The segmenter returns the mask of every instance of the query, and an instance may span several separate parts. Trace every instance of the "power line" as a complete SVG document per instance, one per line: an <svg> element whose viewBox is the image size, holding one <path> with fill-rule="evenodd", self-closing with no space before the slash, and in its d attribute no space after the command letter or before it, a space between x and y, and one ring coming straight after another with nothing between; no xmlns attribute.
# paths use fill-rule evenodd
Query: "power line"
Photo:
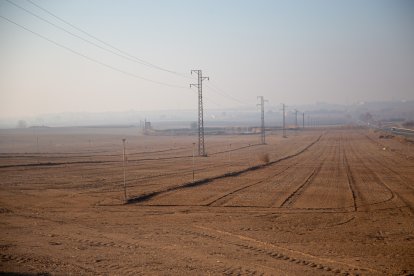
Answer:
<svg viewBox="0 0 414 276"><path fill-rule="evenodd" d="M63 19L46 9L30 0L25 0L45 12L64 23L79 31L97 41L123 54L123 56L115 52L101 46L74 33L67 30L32 12L14 3L9 0L5 0L18 8L19 8L41 20L83 41L101 49L108 52L128 60L134 62L157 69L164 71L187 78L192 79L192 78L180 73L166 69L136 57L104 41L74 25ZM218 94L228 98L242 104L247 104L243 102L232 96L216 86L212 85L211 87L212 91ZM209 98L206 98L208 101L213 103L218 106L222 106Z"/></svg>
<svg viewBox="0 0 414 276"><path fill-rule="evenodd" d="M205 95L203 95L203 100L206 100L206 102L211 104L215 106L216 107L220 108L224 108L224 106L223 105L219 103L214 100L213 100L209 97ZM195 93L199 93L196 91L194 91L189 89L188 92L186 89L185 91L193 95L194 95L193 92Z"/></svg>
<svg viewBox="0 0 414 276"><path fill-rule="evenodd" d="M124 74L135 78L162 85L175 88L188 88L184 86L175 85L150 79L143 77L127 71L118 68L100 61L90 57L86 55L76 51L53 40L50 39L32 30L28 29L28 28L13 21L1 15L0 16L0 17L9 22L45 40L53 44L70 52L86 59L90 61L105 67Z"/></svg>
<svg viewBox="0 0 414 276"><path fill-rule="evenodd" d="M186 78L193 79L193 78L177 72L166 69L136 57L104 41L78 27L65 20L31 0L26 0L26 1L50 15L73 28L95 40L123 54L120 54L109 49L103 47L70 31L58 25L9 0L5 0L10 4L43 21L68 34L83 41L103 50L132 62L135 62L150 67L171 73ZM9 19L2 17L5 19L51 42L72 52L99 64L108 67L117 71L123 73L149 81L173 87L186 88L183 86L172 85L157 81L155 81L142 77L136 75L104 63L84 55L56 42L30 30L29 29L14 22ZM241 101L218 87L214 85L208 87L214 92L227 98L242 104L248 104L248 103ZM206 98L208 101L213 103L218 106L223 106L213 101L209 98Z"/></svg>
<svg viewBox="0 0 414 276"><path fill-rule="evenodd" d="M224 107L223 105L218 103L219 102L214 101L209 97L208 97L205 95L203 95L203 98L207 100L207 102L208 102L214 105L219 108L224 108Z"/></svg>
<svg viewBox="0 0 414 276"><path fill-rule="evenodd" d="M55 18L77 30L96 40L110 48L114 49L122 54L117 53L109 49L103 47L68 30L38 15L15 3L9 0L5 0L9 3L22 10L62 31L67 33L83 41L110 53L116 55L129 61L137 63L142 65L160 70L174 74L183 77L190 78L186 76L177 72L172 71L153 64L142 59L136 57L128 53L113 46L108 43L101 40L76 26L61 18L30 0L25 0L28 2L47 13Z"/></svg>
<svg viewBox="0 0 414 276"><path fill-rule="evenodd" d="M100 39L86 31L65 20L43 7L30 0L25 0L28 2L47 13L57 19L75 29L79 31L93 39L129 57L137 61L141 64L160 70L167 72L187 78L191 78L190 77L178 72L170 70L154 64L143 59L137 57L106 42Z"/></svg>
<svg viewBox="0 0 414 276"><path fill-rule="evenodd" d="M251 104L247 101L243 101L233 96L227 92L220 88L218 86L211 83L206 85L213 90L212 91L225 97L232 100L244 105L249 105Z"/></svg>
<svg viewBox="0 0 414 276"><path fill-rule="evenodd" d="M54 23L36 14L17 4L9 0L5 0L9 3L22 10L39 19L47 23L64 32L83 41L110 53L114 54L118 56L126 59L133 62L137 62L138 61L136 61L124 56L105 48L78 35L74 33L69 31L62 27L57 25ZM142 62L139 62L140 64L147 65Z"/></svg>

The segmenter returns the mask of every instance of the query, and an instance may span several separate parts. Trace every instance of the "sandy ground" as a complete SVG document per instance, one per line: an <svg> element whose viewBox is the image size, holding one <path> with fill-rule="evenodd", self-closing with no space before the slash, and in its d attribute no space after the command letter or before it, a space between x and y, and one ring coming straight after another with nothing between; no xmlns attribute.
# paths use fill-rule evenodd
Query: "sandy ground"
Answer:
<svg viewBox="0 0 414 276"><path fill-rule="evenodd" d="M195 185L189 185L192 181L192 143L196 141L195 136L141 136L133 129L57 129L0 131L0 272L62 275L316 275L345 274L378 275L408 275L414 272L414 145L405 139L379 139L379 134L368 130L353 128L323 129L291 132L286 139L278 135L269 136L266 145L258 145L258 136L207 136L206 141L208 157L195 157ZM128 164L126 168L127 196L135 202L124 205L122 154L122 137L127 137ZM270 162L265 164L263 154L268 154Z"/></svg>

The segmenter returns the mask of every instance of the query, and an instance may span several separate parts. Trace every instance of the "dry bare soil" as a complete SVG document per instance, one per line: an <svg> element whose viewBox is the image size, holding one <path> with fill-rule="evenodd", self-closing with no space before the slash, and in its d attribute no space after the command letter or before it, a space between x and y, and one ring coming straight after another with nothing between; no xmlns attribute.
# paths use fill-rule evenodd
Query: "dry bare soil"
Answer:
<svg viewBox="0 0 414 276"><path fill-rule="evenodd" d="M206 141L208 157L195 157L195 181L192 185L192 144L197 138L193 136L139 136L134 129L69 129L5 130L0 132L0 266L2 272L61 275L195 275L328 275L332 274L391 275L407 275L414 272L414 145L405 139L379 139L379 134L364 129L347 128L308 130L289 133L288 138L282 138L280 134L269 136L266 145L257 145L258 136L207 136ZM122 137L127 137L127 154L126 181L129 204L124 204L122 146Z"/></svg>

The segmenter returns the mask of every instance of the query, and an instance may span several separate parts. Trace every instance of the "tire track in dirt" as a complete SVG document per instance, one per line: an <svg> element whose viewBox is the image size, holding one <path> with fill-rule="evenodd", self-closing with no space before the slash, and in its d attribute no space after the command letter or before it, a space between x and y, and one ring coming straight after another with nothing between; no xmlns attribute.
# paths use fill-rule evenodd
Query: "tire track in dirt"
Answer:
<svg viewBox="0 0 414 276"><path fill-rule="evenodd" d="M58 166L63 165L86 164L103 164L118 163L122 163L122 160L84 160L82 161L59 162L50 162L36 163L20 164L0 165L0 169L5 168L30 167L43 167ZM131 163L134 162L151 161L172 160L185 158L189 158L193 156L191 155L187 155L185 156L174 156L170 157L150 158L134 159L130 159L127 161Z"/></svg>
<svg viewBox="0 0 414 276"><path fill-rule="evenodd" d="M299 163L295 163L293 164L288 166L279 171L272 175L256 182L251 184L249 184L234 190L223 195L217 198L206 204L204 205L207 206L211 206L219 201L223 201L218 205L214 205L217 206L221 206L223 205L231 199L224 200L222 199L232 196L241 191L246 189L260 184L270 180L275 177L283 173L292 167L296 166Z"/></svg>
<svg viewBox="0 0 414 276"><path fill-rule="evenodd" d="M393 169L388 165L386 165L382 162L377 159L370 156L367 160L371 163L374 163L378 165L384 169L389 171L390 173L386 175L386 179L391 178L390 180L393 186L394 185L399 184L412 192L414 190L409 183L408 183L406 178ZM383 181L381 176L376 172L369 168L370 173L376 175L374 176L378 179L378 183L380 184L387 189L396 197L409 209L412 214L414 214L414 207L412 203L405 199L405 196L403 196L398 192L394 190L387 184ZM363 164L366 169L368 167L367 166L364 161ZM394 162L395 165L399 162Z"/></svg>
<svg viewBox="0 0 414 276"><path fill-rule="evenodd" d="M122 163L121 157L120 160L84 160L64 162L48 162L32 163L18 164L0 165L0 169L7 168L30 167L46 167L66 165L87 164L105 164L118 163ZM192 157L192 155L183 155L181 156L174 156L166 157L152 158L130 159L128 159L128 162L132 163L146 161L153 161L172 160Z"/></svg>
<svg viewBox="0 0 414 276"><path fill-rule="evenodd" d="M276 231L279 233L286 233L288 234L293 233L292 230L286 230L276 225L271 225L273 226L267 226L259 227L261 226L253 227L242 227L237 230L248 232L257 232L262 231L266 232L270 231L272 232ZM353 221L356 217L357 216L351 216L351 217L335 222L325 225L322 227L316 227L313 229L327 229L335 227L344 225Z"/></svg>
<svg viewBox="0 0 414 276"><path fill-rule="evenodd" d="M407 188L414 191L414 186L409 184L414 182L407 177L402 174L398 172L389 165L390 163L394 164L398 164L399 162L396 160L394 160L387 156L380 156L384 159L388 160L387 164L385 164L384 160L381 161L374 157L370 156L370 160L373 161L379 165L392 173L397 177L404 183L403 185Z"/></svg>
<svg viewBox="0 0 414 276"><path fill-rule="evenodd" d="M91 239L75 238L70 236L64 235L59 235L59 237L88 247L103 247L112 248L125 249L134 250L143 249L143 247L136 244L126 243L124 242L120 243L116 243L112 241L107 242L103 241L99 241Z"/></svg>
<svg viewBox="0 0 414 276"><path fill-rule="evenodd" d="M224 266L223 269L217 271L218 273L222 273L224 275L265 275L265 273L256 271L256 270L251 269L247 269L240 266Z"/></svg>
<svg viewBox="0 0 414 276"><path fill-rule="evenodd" d="M346 153L343 149L343 165L345 166L348 182L349 188L351 192L353 200L353 204L354 210L356 213L358 210L357 199L363 200L361 193L357 190L357 186L355 184L355 180L350 167L349 164L346 154Z"/></svg>
<svg viewBox="0 0 414 276"><path fill-rule="evenodd" d="M64 165L83 164L96 164L115 163L119 163L119 161L88 161L84 160L86 161L81 161L61 162L50 162L36 163L20 164L0 165L0 169L7 168L30 167L44 167L59 166Z"/></svg>
<svg viewBox="0 0 414 276"><path fill-rule="evenodd" d="M115 191L119 189L119 187L123 187L123 180L107 180L106 178L113 176L114 172L110 170L105 170L101 167L97 168L82 168L74 170L66 169L65 173L79 173L80 171L84 172L88 170L91 171L100 171L97 173L89 174L84 177L82 177L80 183L74 185L72 182L64 183L60 183L57 187L55 182L47 186L43 186L44 182L32 182L33 185L42 185L42 187L38 187L24 188L24 190L35 190L44 189L49 187L55 189L74 189L83 190L87 187L95 190L86 191L79 194L100 193L106 193L109 191ZM128 187L134 187L147 180L151 180L168 178L179 175L192 175L191 169L187 169L177 170L170 172L154 175L145 176L137 178L130 179L126 181ZM220 164L215 165L208 165L197 168L194 172L198 172L206 170L211 170L223 166ZM98 175L102 180L92 179ZM129 166L129 169L132 170L133 166Z"/></svg>
<svg viewBox="0 0 414 276"><path fill-rule="evenodd" d="M174 172L159 174L158 175L146 176L128 180L127 183L127 187L135 187L135 185L142 185L142 182L146 180L150 180L170 178L170 177L179 175L182 176L186 175L191 176L192 172L191 171L191 164L189 164L187 168L176 170ZM223 167L223 164L217 164L215 165L208 165L199 167L195 169L195 172L207 172L204 170L209 170L221 167ZM245 146L241 147L231 151L235 151L249 147L258 146L262 146L259 144L253 144L255 145ZM114 184L123 185L123 180L118 180L114 181L111 181L111 184ZM220 153L224 153L229 152L229 150L213 153L215 154ZM111 188L107 188L111 191L113 191L113 187ZM129 166L129 168L134 168L133 166ZM105 191L99 191L102 192L107 192ZM210 154L208 155L212 155L214 154Z"/></svg>
<svg viewBox="0 0 414 276"><path fill-rule="evenodd" d="M87 238L77 237L66 234L62 234L52 235L53 239L60 241L65 240L69 242L65 246L74 247L78 250L100 250L109 251L114 254L114 250L117 250L119 255L133 254L133 252L146 251L152 249L156 252L168 250L164 245L139 241L133 242L123 240L118 237L115 241L103 233L99 233L99 238L95 239L93 237ZM91 258L86 260L85 266L94 274L101 275L108 272L115 275L147 275L143 271L142 264L136 264L126 261L120 262L114 259L98 258L91 256ZM276 271L280 274L280 271L271 267L262 266L265 270L247 266L237 266L223 262L218 265L215 263L210 262L209 266L204 267L206 270L213 271L218 274L235 275L239 275L236 273L243 273L243 275L264 275L264 271ZM190 258L200 264L206 261L203 258L205 252L199 256L192 251L187 250L178 254L174 251L175 257ZM163 254L156 256L162 258L170 256L171 252L166 252L164 256ZM37 233L43 236L50 237L50 234L44 233ZM52 242L51 244L61 245L64 242ZM261 267L261 265L253 265L256 267ZM104 240L111 239L108 241Z"/></svg>
<svg viewBox="0 0 414 276"><path fill-rule="evenodd" d="M126 180L127 188L133 187L136 185L141 185L139 183L149 180L158 179L169 178L173 176L181 175L191 175L192 171L191 170L187 168L188 169L176 170L174 172L170 172L154 175L144 176L137 178ZM219 164L215 165L207 165L203 167L200 167L194 170L196 173L202 171L218 168L223 166L222 164ZM123 185L124 181L122 180L114 180L116 181L111 181L111 184L116 185ZM91 192L95 193L95 190ZM136 184L134 185L130 185L132 184ZM107 191L103 191L101 192L105 192ZM108 174L111 175L112 173Z"/></svg>
<svg viewBox="0 0 414 276"><path fill-rule="evenodd" d="M400 200L404 203L406 207L408 207L411 213L414 214L414 207L412 203L408 202L409 201L405 199L404 196L400 195L402 194L393 190L393 194L394 192L395 194L398 198ZM403 186L413 189L412 188L406 185ZM394 182L394 184L397 183L397 182ZM403 182L398 182L400 183L401 183ZM392 172L391 169L390 171ZM384 168L386 168L385 166Z"/></svg>
<svg viewBox="0 0 414 276"><path fill-rule="evenodd" d="M268 275L270 270L271 271L272 271L271 275L279 275L283 274L283 271L274 267L270 267L258 264L254 264L254 267L249 267L245 265L235 265L227 263L219 264L219 268L212 270L216 273L222 275L236 276L245 275L253 276L258 275Z"/></svg>
<svg viewBox="0 0 414 276"><path fill-rule="evenodd" d="M391 196L389 200L385 200L388 201L394 198L395 196L395 194L393 190L385 183L383 181L371 167L367 166L366 161L361 157L354 151L355 152L355 156L356 158L359 162L365 169L365 171L369 172L370 175L374 178L375 182L381 186L391 194Z"/></svg>
<svg viewBox="0 0 414 276"><path fill-rule="evenodd" d="M387 178L393 178L392 185L398 184L408 190L414 191L414 187L410 184L414 181L412 181L405 176L393 169L389 164L400 164L401 162L390 157L386 155L381 155L382 161L378 160L378 158L374 158L373 156L369 156L369 161L375 163L386 170L387 170L391 173L384 176ZM414 204L409 202L405 197L408 191L406 191L402 197L401 193L391 189L391 187L384 182L383 184L390 188L395 194L401 202L403 202L405 206L407 206L411 213L414 214ZM359 133L361 137L365 138L367 140L372 144L378 146L379 144L382 148L384 146L373 139L373 138L368 135L364 135ZM393 153L392 157L402 158L403 162L410 162L411 159L404 158L407 157L399 152L391 151ZM376 172L375 173L378 178L382 178ZM385 159L387 164L384 163Z"/></svg>
<svg viewBox="0 0 414 276"><path fill-rule="evenodd" d="M185 183L178 186L174 186L169 188L141 195L128 199L127 204L142 202L147 201L156 196L161 194L191 187L194 187L208 184L215 180L238 176L271 166L275 164L279 163L285 160L291 159L298 156L306 151L318 142L319 142L323 134L321 134L316 140L309 144L301 150L295 153L278 159L265 164L258 165L250 167L237 171L231 172L224 174L208 178L203 179L193 182Z"/></svg>
<svg viewBox="0 0 414 276"><path fill-rule="evenodd" d="M301 185L296 189L284 200L280 206L280 207L287 208L291 207L302 194L311 184L322 168L323 162L321 162L318 166L318 167L314 169L311 173Z"/></svg>
<svg viewBox="0 0 414 276"><path fill-rule="evenodd" d="M57 159L59 158L64 159L69 157L72 158L85 158L108 157L119 157L121 154L92 154L95 153L103 153L108 151L97 152L87 151L82 152L78 152L56 153L48 152L32 153L28 154L24 153L14 153L0 154L0 158L14 158L18 159L25 158L40 158ZM149 155L169 152L187 149L188 151L188 147L178 147L174 148L152 151L128 152L128 156L141 155L146 154L144 155Z"/></svg>
<svg viewBox="0 0 414 276"><path fill-rule="evenodd" d="M248 145L236 148L220 151L209 153L208 156L212 156L225 153L238 151L244 149L252 147L261 146L263 146L263 144L250 144L252 145Z"/></svg>
<svg viewBox="0 0 414 276"><path fill-rule="evenodd" d="M309 159L314 155L308 156L306 154L302 154L290 160L295 161L295 162L289 165L287 165L283 168L275 173L271 174L271 175L260 180L255 182L236 189L219 197L208 204L208 206L215 204L214 206L222 206L236 197L240 195L240 193L248 193L247 189L253 188L256 186L263 184L266 186L270 184L269 182L275 182L271 184L272 188L272 192L268 191L267 192L272 194L277 193L275 189L283 183L279 183L273 179L277 178L282 175L286 176L291 169L294 168L298 169L301 165ZM259 204L250 204L246 205L240 204L236 205L232 204L231 207L255 207L270 208L274 207L276 198L272 199L274 200L270 200L270 204L267 206L256 206ZM221 204L216 205L217 201Z"/></svg>
<svg viewBox="0 0 414 276"><path fill-rule="evenodd" d="M103 170L102 168L105 164L99 167L94 167L90 166L85 168L81 167L72 170L67 168L64 173L74 173L79 174L79 172L88 173L85 177L81 179L81 183L73 186L71 183L67 183L57 186L53 184L53 189L83 189L87 187L95 188L93 191L85 192L83 193L95 193L99 192L103 193L112 192L119 188L117 185L123 185L123 180L105 180L105 178L113 176L114 172L111 170ZM134 187L144 181L162 179L173 177L179 175L191 175L191 164L189 164L187 168L170 172L134 178L127 180L127 187ZM213 170L223 165L217 164L215 165L202 165L195 169L195 173L207 170ZM230 151L238 151L250 147L258 146L254 144L252 145L244 146L233 149ZM98 181L92 178L98 175L104 180ZM228 152L228 150L214 153L210 155L215 155ZM151 153L166 152L170 150L159 150L161 151L148 152ZM40 187L26 188L28 190L38 190ZM128 168L133 171L136 167L132 165ZM111 167L109 168L113 168L112 162L106 165ZM182 148L178 148L173 150L177 150ZM43 184L43 182L39 182L39 184ZM112 156L111 154L106 156Z"/></svg>
<svg viewBox="0 0 414 276"><path fill-rule="evenodd" d="M99 164L120 163L123 161L121 160L79 160L78 161L64 162L42 162L18 164L0 165L0 169L3 168L31 167L41 167L65 165L82 164ZM133 162L152 161L171 160L185 158L191 158L193 155L182 155L178 156L174 156L153 158L128 159L128 162L133 163ZM252 145L244 146L230 150L221 151L210 154L211 155L216 155L226 153L230 151L236 151L251 147L256 146L260 144L257 144ZM109 157L117 157L117 156L121 157L121 154L111 154L109 155L89 155L81 156L81 158L102 157L100 156ZM171 149L167 150L163 150L150 152L146 152L151 154L156 153L160 153L172 151ZM146 153L144 152L140 153L136 153L128 154L128 156L133 155L140 155ZM63 159L67 157L64 155ZM43 157L41 156L35 156L38 157Z"/></svg>
<svg viewBox="0 0 414 276"><path fill-rule="evenodd" d="M356 162L360 165L359 167L364 172L364 176L372 179L374 183L383 189L383 190L388 192L389 196L388 198L371 203L370 204L368 199L363 193L359 193L359 198L361 199L361 203L359 204L358 209L361 209L361 207L368 208L368 211L373 206L393 201L396 196L395 192L384 182L372 168L368 166L364 160L360 155L360 151L356 150L353 144L349 143L348 147L350 152L354 158ZM358 187L358 183L354 186Z"/></svg>
<svg viewBox="0 0 414 276"><path fill-rule="evenodd" d="M167 176L184 175L182 174L188 175L192 175L192 166L191 159L189 158L185 168L179 169L169 172L167 172L155 175L151 175L136 177L128 182L144 181L144 180L160 178ZM74 172L80 172L78 171L93 173L92 175L98 174L100 175L104 174L109 176L114 174L112 171L106 171L101 167L95 167L97 168L91 167L93 168L78 168L71 170L66 170L67 173ZM199 172L203 171L207 169L212 169L224 166L221 164L217 164L215 165L199 165L195 168L195 172ZM139 170L141 169L140 165L147 166L151 165L147 163L142 163L140 164L128 164L127 166L128 170ZM160 164L154 164L155 167L160 167ZM123 183L123 179L116 182L119 183ZM162 164L162 166L168 167L168 164ZM155 161L161 161L159 160L152 160ZM108 168L114 168L112 166Z"/></svg>
<svg viewBox="0 0 414 276"><path fill-rule="evenodd" d="M301 266L305 269L310 269L320 273L323 271L335 274L344 274L348 275L352 273L358 274L370 272L381 273L380 271L370 268L362 268L346 263L316 256L296 250L286 248L270 243L265 242L248 237L216 229L209 228L202 226L194 226L202 231L183 229L181 231L187 234L193 235L199 238L209 239L231 246L235 246L263 257L272 259L277 262L282 262L288 265L292 264ZM214 232L215 234L205 233L208 232Z"/></svg>
<svg viewBox="0 0 414 276"><path fill-rule="evenodd" d="M361 133L360 135L366 138L373 144L381 148L381 149L385 147L386 149L387 147L387 146L375 140L367 134L362 135ZM401 150L397 150L393 149L392 152L400 157L405 159L406 160L412 161L413 159L413 157L411 156L409 156L401 152L399 151Z"/></svg>
<svg viewBox="0 0 414 276"><path fill-rule="evenodd" d="M284 273L282 269L276 269L273 265L272 267L261 265L256 262L252 265L255 267L246 267L247 263L248 262L244 262L245 265L241 266L240 265L236 266L232 264L231 260L223 261L223 263L220 267L220 269L214 270L218 273L226 275L265 275L269 273L269 270L273 271L272 276L276 271L278 276ZM235 246L254 254L259 254L263 255L260 249L254 248L255 247L250 248L246 245L237 242L225 241L221 238L215 235L208 234L204 232L200 232L192 230L186 229L180 230L187 235L191 235L197 238L207 239L222 243L224 241L228 245ZM258 271L259 269L256 267L264 268L265 272Z"/></svg>
<svg viewBox="0 0 414 276"><path fill-rule="evenodd" d="M386 165L381 162L377 160L372 158L371 160L373 160L378 164L395 175L396 177L400 178L401 181L400 182L407 188L413 191L414 191L414 187L409 183L414 183L414 181L410 180L406 177L403 175L402 175L395 170Z"/></svg>
<svg viewBox="0 0 414 276"><path fill-rule="evenodd" d="M303 178L302 184L307 183L302 187L298 186L301 183L297 183L294 188L300 190L295 193L299 194L298 198L293 197L295 202L291 203L291 210L297 210L302 209L312 211L316 210L323 211L348 212L354 210L354 200L349 185L349 180L346 172L346 168L343 163L343 152L346 148L345 138L335 133L326 137L320 146L323 150L313 153L315 160L309 164L317 171L307 174L311 179L307 179ZM294 196L295 191L290 189ZM288 200L287 194L284 201ZM315 174L312 178L311 173ZM284 202L279 202L280 205Z"/></svg>
<svg viewBox="0 0 414 276"><path fill-rule="evenodd" d="M317 149L313 151L310 157L306 160L302 161L300 168L292 173L292 177L302 173L301 181L291 181L285 189L286 193L280 193L283 197L279 200L275 200L274 205L280 208L293 209L301 209L311 211L317 210L321 211L346 210L343 204L335 204L330 207L328 203L332 202L331 196L339 195L334 184L340 171L338 153L340 142L337 138L327 134L323 142ZM305 170L308 163L308 171ZM315 200L309 201L315 196ZM344 196L339 196L341 200ZM320 188L325 187L326 189Z"/></svg>
<svg viewBox="0 0 414 276"><path fill-rule="evenodd" d="M77 273L81 273L79 272L83 270L82 274L96 275L95 271L79 265L79 264L66 263L66 262L63 263L59 261L53 260L49 258L42 260L42 258L30 257L22 255L18 255L2 253L0 251L0 263L17 263L18 266L23 266L30 267L31 271L35 270L34 269L33 265L43 268L51 266L56 265L60 267L65 266L71 266L77 269Z"/></svg>
<svg viewBox="0 0 414 276"><path fill-rule="evenodd" d="M49 242L52 244L60 245L62 239L70 242L66 245L70 247L75 246L75 249L80 251L88 249L99 249L111 251L116 250L121 250L121 252L125 252L125 250L132 252L147 249L141 245L137 243L133 243L122 241L105 241L101 238L99 239L75 237L63 234L53 235L53 239L60 241L56 242ZM130 263L126 263L114 262L111 260L100 259L94 260L93 255L92 258L91 260L86 262L87 266L91 266L88 271L93 271L94 275L95 274L101 275L102 272L106 272L110 271L118 275L143 275L142 271L142 267L139 265L131 265ZM49 235L38 233L43 236L50 237Z"/></svg>

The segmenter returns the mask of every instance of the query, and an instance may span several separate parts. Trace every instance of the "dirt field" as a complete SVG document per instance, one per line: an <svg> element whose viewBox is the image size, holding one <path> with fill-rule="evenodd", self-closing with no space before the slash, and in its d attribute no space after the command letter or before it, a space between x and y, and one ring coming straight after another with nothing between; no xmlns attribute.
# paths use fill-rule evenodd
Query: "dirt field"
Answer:
<svg viewBox="0 0 414 276"><path fill-rule="evenodd" d="M259 136L206 136L207 157L195 157L195 183L192 184L192 144L197 139L193 136L144 136L136 134L136 129L68 129L4 130L0 132L0 271L5 272L62 275L284 275L328 275L332 274L393 275L414 274L414 144L404 139L380 139L379 134L365 129L347 128L308 130L289 133L287 140L279 135L268 136L267 145L258 145ZM126 169L127 193L131 204L124 204L123 193L122 137L127 137L128 164ZM269 156L270 162L266 164L264 154Z"/></svg>

